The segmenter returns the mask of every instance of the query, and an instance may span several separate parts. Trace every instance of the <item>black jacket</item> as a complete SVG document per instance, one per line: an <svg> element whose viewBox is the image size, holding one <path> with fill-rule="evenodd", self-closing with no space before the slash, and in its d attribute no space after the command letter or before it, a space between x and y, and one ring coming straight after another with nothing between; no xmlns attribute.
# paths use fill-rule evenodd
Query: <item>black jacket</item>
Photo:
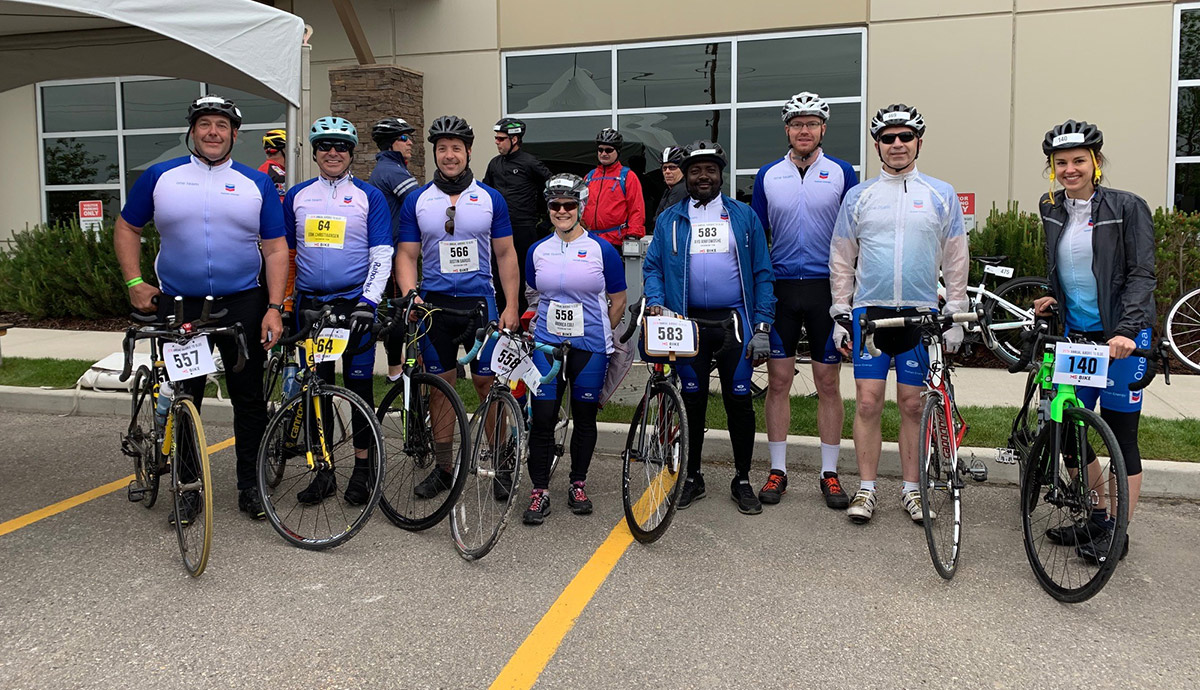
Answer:
<svg viewBox="0 0 1200 690"><path fill-rule="evenodd" d="M674 186L669 187L665 190L655 213L655 220L662 214L664 210L674 205L688 196L685 182L682 180Z"/></svg>
<svg viewBox="0 0 1200 690"><path fill-rule="evenodd" d="M514 227L534 228L540 216L544 215L545 203L543 196L545 183L551 175L550 171L538 158L520 149L507 155L494 157L489 163L483 182L500 192L508 206L510 219Z"/></svg>
<svg viewBox="0 0 1200 690"><path fill-rule="evenodd" d="M1092 236L1093 258L1092 270L1097 282L1100 317L1107 339L1119 334L1134 340L1141 330L1156 324L1154 293L1156 285L1155 266L1155 234L1151 213L1146 202L1138 196L1128 192L1097 186L1092 201L1093 232ZM1054 192L1052 205L1050 194L1043 194L1039 207L1046 238L1048 282L1061 303L1061 287L1057 270L1058 247L1068 218L1064 189Z"/></svg>

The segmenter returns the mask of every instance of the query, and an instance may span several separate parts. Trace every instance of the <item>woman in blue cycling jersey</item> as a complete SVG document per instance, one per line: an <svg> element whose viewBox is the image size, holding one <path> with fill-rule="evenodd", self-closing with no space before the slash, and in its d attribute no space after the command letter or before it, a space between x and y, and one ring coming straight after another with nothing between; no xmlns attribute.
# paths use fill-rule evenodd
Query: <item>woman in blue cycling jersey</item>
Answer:
<svg viewBox="0 0 1200 690"><path fill-rule="evenodd" d="M529 444L529 469L533 485L530 507L524 513L524 524L540 525L549 513L549 477L557 415L566 381L570 380L571 406L574 428L570 444L571 464L567 504L574 514L591 514L593 506L585 491L586 475L597 439L596 420L600 396L613 347L612 327L619 321L626 302L624 268L616 248L587 231L580 221L588 195L587 184L577 175L559 174L548 179L544 193L555 232L531 246L525 261L528 286L539 294L534 335L539 343L568 345L566 359L556 379L540 386L532 401L532 425ZM544 374L552 366L545 355L537 351L533 361Z"/></svg>
<svg viewBox="0 0 1200 690"><path fill-rule="evenodd" d="M1137 440L1143 392L1129 390L1129 384L1144 377L1148 362L1143 358L1129 356L1135 348L1149 348L1155 315L1154 292L1156 286L1154 230L1148 204L1135 194L1102 186L1103 133L1093 124L1068 120L1046 133L1042 145L1050 174L1051 192L1042 196L1039 206L1045 232L1047 267L1052 294L1034 301L1037 314L1048 315L1051 305L1059 304L1068 333L1109 345L1110 359L1108 388L1078 388L1077 395L1083 404L1093 409L1098 399L1102 417L1114 431L1127 468L1131 519L1142 485L1141 458ZM1047 531L1047 537L1054 542L1077 546L1078 555L1095 564L1109 557L1110 539L1096 539L1114 526L1104 506L1094 508L1092 519L1085 524ZM1128 551L1128 534L1117 556L1123 559ZM1056 180L1063 189L1052 189Z"/></svg>

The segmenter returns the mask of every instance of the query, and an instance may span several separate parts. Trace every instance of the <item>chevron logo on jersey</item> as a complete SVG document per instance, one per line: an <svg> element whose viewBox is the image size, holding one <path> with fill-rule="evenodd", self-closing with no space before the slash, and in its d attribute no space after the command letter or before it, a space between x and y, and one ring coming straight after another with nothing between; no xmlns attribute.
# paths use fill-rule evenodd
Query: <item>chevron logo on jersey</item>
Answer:
<svg viewBox="0 0 1200 690"><path fill-rule="evenodd" d="M823 180L828 179L829 174L827 170L822 170L820 171L819 172L819 179Z"/></svg>
<svg viewBox="0 0 1200 690"><path fill-rule="evenodd" d="M348 204L352 203L353 197L351 196L344 196L343 199L343 203Z"/></svg>
<svg viewBox="0 0 1200 690"><path fill-rule="evenodd" d="M234 184L230 183L226 183L224 186L224 190L227 192L234 192L236 188Z"/></svg>
<svg viewBox="0 0 1200 690"><path fill-rule="evenodd" d="M923 200L914 200L913 204L913 208L915 209L919 209L923 208Z"/></svg>
<svg viewBox="0 0 1200 690"><path fill-rule="evenodd" d="M727 212L728 211L722 210L720 214L720 219L723 221L727 221L729 220L729 216Z"/></svg>
<svg viewBox="0 0 1200 690"><path fill-rule="evenodd" d="M1135 404L1140 403L1142 399L1142 393L1141 389L1136 391L1129 391L1129 404Z"/></svg>
<svg viewBox="0 0 1200 690"><path fill-rule="evenodd" d="M477 202L479 198L477 194L473 193L468 195L468 197L471 202Z"/></svg>
<svg viewBox="0 0 1200 690"><path fill-rule="evenodd" d="M577 257L580 258L586 258L587 254L587 250L579 250L577 253Z"/></svg>

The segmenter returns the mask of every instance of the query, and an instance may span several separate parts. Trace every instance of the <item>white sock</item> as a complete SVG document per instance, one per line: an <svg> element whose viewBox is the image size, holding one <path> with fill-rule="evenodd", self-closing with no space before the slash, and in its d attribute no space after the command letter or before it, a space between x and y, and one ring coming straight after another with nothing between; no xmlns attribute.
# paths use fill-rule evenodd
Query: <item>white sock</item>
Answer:
<svg viewBox="0 0 1200 690"><path fill-rule="evenodd" d="M840 444L827 444L822 442L820 445L821 449L822 465L822 473L828 472L833 473L837 473L837 466L840 453Z"/></svg>
<svg viewBox="0 0 1200 690"><path fill-rule="evenodd" d="M403 371L394 375L388 374L387 377L388 381L393 382L393 383L399 380L403 375Z"/></svg>
<svg viewBox="0 0 1200 690"><path fill-rule="evenodd" d="M876 480L860 480L860 490L864 490L875 491L876 487Z"/></svg>
<svg viewBox="0 0 1200 690"><path fill-rule="evenodd" d="M777 470L786 473L786 459L787 441L769 441L768 446L772 470Z"/></svg>
<svg viewBox="0 0 1200 690"><path fill-rule="evenodd" d="M912 491L919 491L919 486L918 482L902 481L902 492L906 493Z"/></svg>

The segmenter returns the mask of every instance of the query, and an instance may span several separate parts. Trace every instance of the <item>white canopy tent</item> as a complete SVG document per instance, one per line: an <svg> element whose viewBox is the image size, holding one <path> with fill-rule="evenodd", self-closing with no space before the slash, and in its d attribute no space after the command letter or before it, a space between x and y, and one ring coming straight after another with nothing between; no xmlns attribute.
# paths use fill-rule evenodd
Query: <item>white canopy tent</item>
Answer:
<svg viewBox="0 0 1200 690"><path fill-rule="evenodd" d="M302 86L302 46L305 28L302 18L252 0L206 0L202 3L179 3L163 0L0 0L0 91L45 80L137 75L167 76L216 83L266 97L282 99L287 103L287 126L289 133L298 131ZM298 174L295 143L287 148L289 186Z"/></svg>

